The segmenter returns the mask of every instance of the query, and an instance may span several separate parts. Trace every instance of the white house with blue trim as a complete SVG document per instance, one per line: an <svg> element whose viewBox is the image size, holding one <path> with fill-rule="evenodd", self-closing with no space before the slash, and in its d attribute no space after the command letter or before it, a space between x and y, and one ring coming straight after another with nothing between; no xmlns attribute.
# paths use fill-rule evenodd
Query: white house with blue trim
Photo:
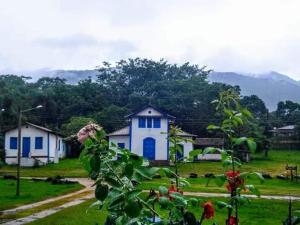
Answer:
<svg viewBox="0 0 300 225"><path fill-rule="evenodd" d="M21 166L33 166L37 163L40 165L46 164L50 162L58 163L59 159L66 157L66 146L63 140L62 136L51 130L47 128L43 127L31 123L27 123L21 127ZM5 132L5 162L8 164L17 164L18 146L18 129L14 128Z"/></svg>
<svg viewBox="0 0 300 225"><path fill-rule="evenodd" d="M168 162L169 158L169 142L167 138L169 130L170 122L176 118L152 106L148 106L135 113L128 115L126 119L129 119L129 126L123 128L109 134L109 142L113 143L122 148L125 148L138 155L143 156L149 160L154 161ZM184 156L188 156L189 152L193 149L193 144L189 142L185 143L185 142L181 144L183 150ZM188 138L193 138L197 135L193 135L186 132L179 134Z"/></svg>

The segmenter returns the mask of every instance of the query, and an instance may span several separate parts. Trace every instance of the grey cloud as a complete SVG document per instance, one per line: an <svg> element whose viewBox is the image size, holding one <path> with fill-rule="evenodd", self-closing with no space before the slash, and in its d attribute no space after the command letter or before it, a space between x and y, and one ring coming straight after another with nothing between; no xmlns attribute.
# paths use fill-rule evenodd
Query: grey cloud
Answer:
<svg viewBox="0 0 300 225"><path fill-rule="evenodd" d="M68 48L88 47L89 47L98 45L99 43L97 39L91 36L79 34L74 35L62 37L57 37L41 38L34 41L37 44L45 47L56 48L63 48L61 49Z"/></svg>

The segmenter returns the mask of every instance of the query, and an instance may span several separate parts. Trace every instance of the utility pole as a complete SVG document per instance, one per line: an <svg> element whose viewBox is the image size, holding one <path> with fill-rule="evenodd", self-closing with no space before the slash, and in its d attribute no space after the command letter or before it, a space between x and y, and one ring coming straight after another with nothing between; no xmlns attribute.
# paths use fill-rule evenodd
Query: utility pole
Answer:
<svg viewBox="0 0 300 225"><path fill-rule="evenodd" d="M19 196L20 194L20 178L21 156L21 135L22 119L22 111L19 107L18 109L18 154L17 158L18 162L17 165L17 175L16 192L16 196Z"/></svg>
<svg viewBox="0 0 300 225"><path fill-rule="evenodd" d="M22 136L21 132L22 126L22 113L30 111L44 107L41 105L39 105L34 108L23 110L21 110L20 106L18 109L18 145L17 162L18 160L17 167L17 175L16 192L16 196L20 196L20 177L21 159L21 151L22 153L21 146L21 140Z"/></svg>

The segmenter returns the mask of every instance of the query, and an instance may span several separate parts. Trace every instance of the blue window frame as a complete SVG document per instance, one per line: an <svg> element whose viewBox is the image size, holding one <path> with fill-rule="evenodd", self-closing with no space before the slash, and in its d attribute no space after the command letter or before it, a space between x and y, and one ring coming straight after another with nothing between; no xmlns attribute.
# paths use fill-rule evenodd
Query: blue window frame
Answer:
<svg viewBox="0 0 300 225"><path fill-rule="evenodd" d="M161 126L161 119L159 118L154 118L153 121L153 127L156 128L160 128Z"/></svg>
<svg viewBox="0 0 300 225"><path fill-rule="evenodd" d="M124 150L125 146L125 143L119 143L117 144L119 148L123 148Z"/></svg>
<svg viewBox="0 0 300 225"><path fill-rule="evenodd" d="M147 128L152 128L152 118L147 118Z"/></svg>
<svg viewBox="0 0 300 225"><path fill-rule="evenodd" d="M138 122L138 127L141 128L145 128L146 126L146 119L143 117L139 117Z"/></svg>
<svg viewBox="0 0 300 225"><path fill-rule="evenodd" d="M10 137L10 149L17 149L17 143L18 141L17 137Z"/></svg>
<svg viewBox="0 0 300 225"><path fill-rule="evenodd" d="M35 149L43 149L43 137L35 137Z"/></svg>

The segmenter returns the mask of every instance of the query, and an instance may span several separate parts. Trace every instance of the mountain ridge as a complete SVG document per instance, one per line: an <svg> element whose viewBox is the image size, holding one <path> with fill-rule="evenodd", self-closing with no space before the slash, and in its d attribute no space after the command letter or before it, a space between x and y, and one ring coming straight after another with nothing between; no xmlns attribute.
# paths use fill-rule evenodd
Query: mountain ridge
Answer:
<svg viewBox="0 0 300 225"><path fill-rule="evenodd" d="M238 85L241 89L241 94L245 96L246 95L256 95L264 101L267 107L271 111L275 110L279 101L284 101L289 100L300 103L300 81L295 80L286 75L273 71L268 73L258 74L244 74L236 72L219 72L211 72L208 77L208 82L218 82L233 85L233 86ZM43 70L29 71L16 73L19 75L30 76L34 78L33 81L37 80L38 78L45 77L60 77L66 79L67 83L74 84L79 82L80 80L89 78L90 76L94 81L96 78L97 70L93 69L81 70L61 70L41 69Z"/></svg>

